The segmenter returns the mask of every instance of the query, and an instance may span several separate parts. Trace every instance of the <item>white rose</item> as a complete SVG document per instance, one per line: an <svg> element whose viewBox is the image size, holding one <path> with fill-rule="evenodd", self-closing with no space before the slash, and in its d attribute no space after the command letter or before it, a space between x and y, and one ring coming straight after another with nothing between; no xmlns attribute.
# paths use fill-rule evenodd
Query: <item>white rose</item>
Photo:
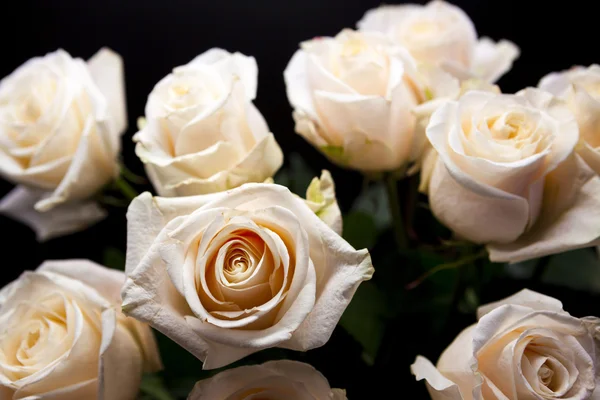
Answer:
<svg viewBox="0 0 600 400"><path fill-rule="evenodd" d="M57 400L76 399L134 400L137 396L143 372L152 372L162 368L154 338L148 326L125 316L120 311L120 289L125 279L123 272L108 269L86 260L45 261L35 272L25 272L19 279L0 290L0 398L5 399Z"/></svg>
<svg viewBox="0 0 600 400"><path fill-rule="evenodd" d="M420 355L410 369L418 380L426 379L428 390L433 400L494 400L561 399L580 400L597 398L596 373L599 361L592 325L597 329L597 321L574 318L564 311L560 301L528 290L524 290L504 300L481 307L478 311L479 322L464 330L442 354L436 367Z"/></svg>
<svg viewBox="0 0 600 400"><path fill-rule="evenodd" d="M184 196L217 192L233 188L249 182L261 182L274 175L283 162L283 155L264 119L252 102L256 95L258 70L255 59L238 53L231 54L222 49L212 49L197 57L185 66L177 67L157 84L149 96L145 111L146 123L134 137L137 144L136 153L146 166L146 170L157 192L162 196Z"/></svg>
<svg viewBox="0 0 600 400"><path fill-rule="evenodd" d="M587 68L576 67L566 72L549 74L541 80L539 87L552 93L566 100L578 123L581 142L577 149L578 153L596 173L600 175L600 66L593 65Z"/></svg>
<svg viewBox="0 0 600 400"><path fill-rule="evenodd" d="M535 89L527 89L515 95L508 95L474 91L468 92L457 101L448 102L435 111L427 128L427 137L439 156L429 184L429 202L436 217L461 237L474 242L486 244L492 260L514 262L593 245L600 239L600 180L573 152L579 137L577 124L565 104L548 93Z"/></svg>
<svg viewBox="0 0 600 400"><path fill-rule="evenodd" d="M316 38L301 44L301 49L294 54L284 73L288 98L293 107L296 131L338 165L363 171L376 171L395 170L415 159L414 138L415 117L410 111L420 101L422 94L416 91L411 76L415 74L415 64L405 49L392 45L383 35L376 33L366 33L344 30L334 38Z"/></svg>
<svg viewBox="0 0 600 400"><path fill-rule="evenodd" d="M228 191L208 195L174 198L153 197L148 193L142 194L131 203L128 213L127 281L122 291L124 312L155 327L203 361L205 369L220 368L264 348L279 347L303 351L321 346L326 343L359 284L371 277L373 270L368 250L357 251L321 220L304 201L279 184L250 184Z"/></svg>
<svg viewBox="0 0 600 400"><path fill-rule="evenodd" d="M417 117L416 134L417 140L422 141L420 155L409 171L410 175L420 170L420 178L419 191L427 195L430 180L437 160L437 154L427 140L426 129L430 121L431 115L442 105L451 100L457 100L463 95L471 90L486 91L494 93L500 93L499 87L478 79L472 79L461 81L439 68L423 65L419 69L419 82L423 87L423 89L426 94L426 101L418 105L413 111Z"/></svg>
<svg viewBox="0 0 600 400"><path fill-rule="evenodd" d="M474 24L460 8L442 1L431 1L426 6L413 4L399 5L386 5L368 11L357 25L361 31L372 31L381 32L389 36L394 42L407 48L419 63L425 63L442 67L462 79L466 79L475 77L491 82L496 81L512 67L512 63L519 55L519 48L505 39L496 44L489 38L478 39Z"/></svg>
<svg viewBox="0 0 600 400"><path fill-rule="evenodd" d="M187 400L213 400L217 399L238 400L264 398L275 400L293 399L312 400L346 400L347 398L344 390L330 388L327 379L310 365L293 361L282 360L268 362L261 365L245 366L225 371L209 379L203 380L198 382Z"/></svg>
<svg viewBox="0 0 600 400"><path fill-rule="evenodd" d="M87 62L73 58L63 50L29 60L0 82L0 174L7 179L20 185L0 202L0 211L31 226L36 231L39 241L82 229L104 217L106 213L89 198L118 173L117 159L120 148L120 135L127 127L122 61L119 55L107 49L102 49Z"/></svg>

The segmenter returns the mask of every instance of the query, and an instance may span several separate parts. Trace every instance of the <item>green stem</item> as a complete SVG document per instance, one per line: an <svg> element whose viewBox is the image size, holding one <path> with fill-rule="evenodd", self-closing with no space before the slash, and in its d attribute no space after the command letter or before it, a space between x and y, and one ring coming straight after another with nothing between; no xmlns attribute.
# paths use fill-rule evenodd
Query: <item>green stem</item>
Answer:
<svg viewBox="0 0 600 400"><path fill-rule="evenodd" d="M117 187L126 198L131 201L137 197L139 193L121 176L118 176L114 182L116 187Z"/></svg>
<svg viewBox="0 0 600 400"><path fill-rule="evenodd" d="M405 224L403 219L397 185L397 181L394 175L390 173L385 175L385 181L388 197L389 206L392 217L395 240L400 252L408 247L408 243Z"/></svg>
<svg viewBox="0 0 600 400"><path fill-rule="evenodd" d="M120 166L120 173L123 178L128 181L135 184L145 184L148 182L147 181L144 177L137 175L130 170L124 165L126 164L121 163Z"/></svg>
<svg viewBox="0 0 600 400"><path fill-rule="evenodd" d="M453 269L467 265L483 257L487 256L487 250L483 249L480 252L464 257L456 261L448 263L440 264L426 272L417 279L406 286L407 289L413 289L420 285L425 280L438 272L449 269Z"/></svg>

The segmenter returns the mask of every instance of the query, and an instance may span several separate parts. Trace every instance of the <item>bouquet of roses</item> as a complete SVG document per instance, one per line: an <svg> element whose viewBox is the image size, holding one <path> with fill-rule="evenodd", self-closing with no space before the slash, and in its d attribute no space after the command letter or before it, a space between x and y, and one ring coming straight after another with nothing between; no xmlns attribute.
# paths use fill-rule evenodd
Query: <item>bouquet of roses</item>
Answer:
<svg viewBox="0 0 600 400"><path fill-rule="evenodd" d="M296 152L286 161L274 134L253 102L258 89L258 66L254 57L213 47L157 82L131 139L155 193L138 191L146 179L131 173L121 161L121 136L128 129L122 58L105 47L86 62L60 50L28 61L0 82L0 174L17 186L0 201L0 213L31 226L40 242L88 228L119 208L127 207L127 244L121 261L107 267L84 259L48 260L34 271L27 271L0 291L0 400L90 399L119 400L148 399L331 399L362 398L349 387L336 388L300 355L328 344L338 323L362 350L361 365L367 370L393 364L398 375L412 373L434 399L600 399L600 319L568 315L559 300L528 289L547 272L553 256L578 249L598 269L600 235L600 66L579 67L545 76L538 85L507 95L495 84L520 54L515 43L479 38L471 20L459 7L436 0L426 5L383 6L367 12L355 29L344 29L334 37L318 37L302 42L283 73L296 131L337 167L358 171L364 179L361 193L343 214L337 202L333 174L325 169L315 178ZM420 354L412 364L384 363L389 341L408 348L403 330L444 331L445 320L458 314L478 316L441 354L436 366ZM528 270L534 270L514 296L480 305L484 284ZM169 370L192 356L203 366L173 380ZM399 334L387 325L393 319L404 321ZM424 348L410 353L439 355Z"/></svg>

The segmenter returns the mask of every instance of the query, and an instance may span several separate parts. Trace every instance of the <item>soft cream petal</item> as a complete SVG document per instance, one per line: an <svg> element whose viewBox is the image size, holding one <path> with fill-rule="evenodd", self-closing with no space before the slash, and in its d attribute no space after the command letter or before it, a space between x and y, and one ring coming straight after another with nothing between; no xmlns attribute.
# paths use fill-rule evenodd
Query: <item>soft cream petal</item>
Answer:
<svg viewBox="0 0 600 400"><path fill-rule="evenodd" d="M438 159L436 166L432 175L429 190L429 200L433 213L437 218L461 237L479 243L495 242L500 243L510 243L517 239L525 230L529 221L529 207L526 199L516 196L505 198L499 196L483 195L471 190L460 183L449 173L442 159ZM464 180L471 179L465 175ZM494 229L488 228L494 225Z"/></svg>
<svg viewBox="0 0 600 400"><path fill-rule="evenodd" d="M96 124L93 120L88 119L74 157L64 178L54 192L48 197L38 202L35 207L38 211L46 211L66 201L85 199L93 195L106 183L118 173L116 154L110 153L111 149L107 148L103 136L110 136L110 127L103 123Z"/></svg>
<svg viewBox="0 0 600 400"><path fill-rule="evenodd" d="M106 98L109 110L109 116L113 130L118 134L124 133L127 128L127 111L125 91L125 81L123 65L123 61L120 55L108 48L102 48L88 60L87 65L94 81Z"/></svg>
<svg viewBox="0 0 600 400"><path fill-rule="evenodd" d="M0 213L25 224L34 230L38 241L43 242L50 239L80 231L106 218L106 211L93 201L76 201L61 204L45 212L38 212L34 207L39 201L47 196L47 192L31 189L24 186L18 186L0 201Z"/></svg>
<svg viewBox="0 0 600 400"><path fill-rule="evenodd" d="M453 382L442 375L429 360L421 356L417 356L416 360L411 366L411 371L418 381L425 379L426 380L427 388L432 400L462 400L470 398L468 397L463 397L458 386Z"/></svg>
<svg viewBox="0 0 600 400"><path fill-rule="evenodd" d="M98 367L98 375L99 383L98 400L129 400L134 398L138 392L143 370L143 360L136 341L129 331L117 322L117 311L113 309L107 309L102 314L102 343L100 351L100 359Z"/></svg>
<svg viewBox="0 0 600 400"><path fill-rule="evenodd" d="M130 204L127 213L127 227L128 233L126 259L126 274L133 272L138 266L163 228L172 220L178 217L190 214L197 209L210 202L226 195L225 193L202 195L190 197L163 198L154 197L148 192L144 192L133 200Z"/></svg>
<svg viewBox="0 0 600 400"><path fill-rule="evenodd" d="M192 178L182 181L175 185L164 187L168 190L173 190L178 196L188 196L218 192L234 188L249 182L262 182L267 178L273 176L283 163L283 154L279 146L275 140L273 134L269 134L251 150L241 162L231 169L222 171L214 175L207 179Z"/></svg>
<svg viewBox="0 0 600 400"><path fill-rule="evenodd" d="M286 87L287 96L289 101L293 108L298 110L307 115L314 120L318 120L318 115L315 108L308 80L307 61L307 54L302 50L297 50L292 57L284 72L284 76Z"/></svg>
<svg viewBox="0 0 600 400"><path fill-rule="evenodd" d="M540 218L530 231L512 243L502 244L489 244L487 248L492 261L503 262L516 262L584 247L591 247L600 244L600 177L594 175L584 163L580 160L572 158L566 161L547 177L544 196L544 205Z"/></svg>
<svg viewBox="0 0 600 400"><path fill-rule="evenodd" d="M564 312L562 304L560 301L549 296L544 295L528 289L524 289L519 292L502 300L484 305L478 308L477 313L478 320L480 319L485 315L497 308L503 305L508 304L521 305L536 310L540 310L553 311L559 313Z"/></svg>
<svg viewBox="0 0 600 400"><path fill-rule="evenodd" d="M591 144L585 143L580 144L577 149L578 153L581 157L587 164L596 174L600 175L600 147L596 148L592 148Z"/></svg>
<svg viewBox="0 0 600 400"><path fill-rule="evenodd" d="M69 260L56 260L46 261L37 268L36 272L49 272L59 274L81 282L94 289L112 304L118 306L121 302L120 290L125 281L125 276L123 272L107 268L88 260L82 259L71 259Z"/></svg>
<svg viewBox="0 0 600 400"><path fill-rule="evenodd" d="M520 56L520 49L513 43L506 40L502 40L496 43L489 38L484 37L479 39L474 52L474 56L471 67L470 72L477 77L491 83L495 82L512 68L513 62Z"/></svg>

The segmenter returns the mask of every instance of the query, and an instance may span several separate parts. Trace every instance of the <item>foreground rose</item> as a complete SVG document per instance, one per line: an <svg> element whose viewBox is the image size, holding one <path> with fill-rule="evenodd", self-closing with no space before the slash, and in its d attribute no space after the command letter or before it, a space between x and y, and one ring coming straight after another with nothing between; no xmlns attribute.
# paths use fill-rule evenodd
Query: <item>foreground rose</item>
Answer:
<svg viewBox="0 0 600 400"><path fill-rule="evenodd" d="M432 400L458 400L474 399L479 400L568 399L572 400L595 399L598 395L595 382L599 359L596 354L597 319L578 319L563 311L561 301L528 290L524 290L502 301L484 306L478 310L479 322L463 331L442 354L436 367L420 355L410 369L419 381L425 378Z"/></svg>
<svg viewBox="0 0 600 400"><path fill-rule="evenodd" d="M127 281L122 291L124 312L153 326L178 343L204 362L204 368L219 368L264 348L279 347L303 351L321 346L327 342L341 315L361 282L370 279L373 271L368 251L354 249L318 217L302 199L292 194L287 188L274 184L247 184L232 190L210 195L176 198L154 198L146 192L131 203L128 213Z"/></svg>
<svg viewBox="0 0 600 400"><path fill-rule="evenodd" d="M579 126L580 136L580 143L576 151L596 173L600 175L600 66L593 65L588 68L576 67L568 71L550 74L542 79L539 86L543 89L549 91L565 100L576 117Z"/></svg>
<svg viewBox="0 0 600 400"><path fill-rule="evenodd" d="M506 95L475 91L468 92L458 100L443 105L432 115L426 134L438 155L429 186L429 198L433 214L462 238L478 243L486 244L492 260L514 262L593 245L600 239L600 180L573 152L579 138L577 124L565 104L548 93L535 89L528 89L516 95Z"/></svg>
<svg viewBox="0 0 600 400"><path fill-rule="evenodd" d="M293 56L284 73L288 98L294 109L294 119L296 123L296 131L334 162L342 166L363 171L376 171L395 170L416 158L414 133L415 117L410 111L420 100L423 94L414 86L415 64L405 49L393 45L382 35L375 33L361 33L345 29L334 38L318 38L302 43L301 48Z"/></svg>
<svg viewBox="0 0 600 400"><path fill-rule="evenodd" d="M217 399L238 400L262 398L272 400L300 399L307 400L347 400L345 390L331 389L326 378L311 366L303 363L283 360L267 362L261 365L245 366L225 371L212 378L198 382L187 400L213 400Z"/></svg>
<svg viewBox="0 0 600 400"><path fill-rule="evenodd" d="M9 180L20 185L0 202L0 212L27 224L35 230L39 241L80 230L104 217L104 211L89 198L118 173L117 158L120 147L120 135L127 127L122 60L117 54L107 49L102 49L87 62L73 58L62 50L28 61L0 82L0 174Z"/></svg>
<svg viewBox="0 0 600 400"><path fill-rule="evenodd" d="M493 83L511 68L513 61L519 56L519 49L512 43L505 40L495 43L489 38L478 39L474 24L461 9L443 1L432 1L424 6L415 4L395 5L387 5L368 11L358 25L360 31L372 31L385 33L394 42L407 48L418 62L442 67L461 79L478 78Z"/></svg>
<svg viewBox="0 0 600 400"><path fill-rule="evenodd" d="M230 189L249 182L261 182L274 175L282 164L283 155L261 114L251 102L256 97L258 69L254 58L245 56L239 53L232 54L220 49L212 49L197 57L185 66L177 67L157 84L149 96L145 111L147 120L133 139L137 142L136 153L145 164L147 172L157 192L162 196L182 196L211 193Z"/></svg>
<svg viewBox="0 0 600 400"><path fill-rule="evenodd" d="M35 272L26 272L18 279L0 291L0 399L58 400L69 399L131 400L136 399L143 371L150 372L160 369L161 365L157 347L149 327L119 313L120 289L125 279L123 272L108 269L86 260L45 261Z"/></svg>

